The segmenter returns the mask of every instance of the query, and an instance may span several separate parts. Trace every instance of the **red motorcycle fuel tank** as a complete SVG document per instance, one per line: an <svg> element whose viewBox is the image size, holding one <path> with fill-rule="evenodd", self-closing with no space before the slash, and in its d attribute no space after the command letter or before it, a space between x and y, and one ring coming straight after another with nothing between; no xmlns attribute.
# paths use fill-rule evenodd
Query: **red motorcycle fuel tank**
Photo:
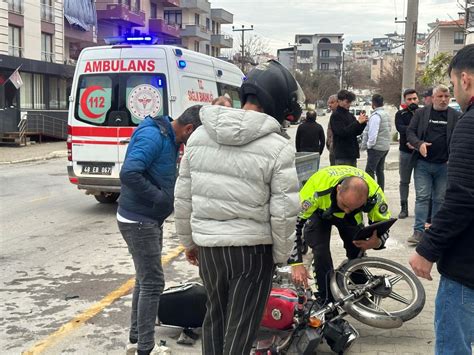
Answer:
<svg viewBox="0 0 474 355"><path fill-rule="evenodd" d="M271 329L285 330L291 328L296 305L298 301L298 298L296 292L290 289L276 288L272 288L269 298L266 305L263 318L261 324L261 326Z"/></svg>

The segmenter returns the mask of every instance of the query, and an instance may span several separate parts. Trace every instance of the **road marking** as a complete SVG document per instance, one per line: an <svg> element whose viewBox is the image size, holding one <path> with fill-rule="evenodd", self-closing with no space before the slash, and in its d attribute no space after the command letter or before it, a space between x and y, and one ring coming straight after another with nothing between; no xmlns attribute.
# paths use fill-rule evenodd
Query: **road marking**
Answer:
<svg viewBox="0 0 474 355"><path fill-rule="evenodd" d="M50 198L48 197L41 197L36 199L30 200L30 203L42 201Z"/></svg>
<svg viewBox="0 0 474 355"><path fill-rule="evenodd" d="M39 341L29 349L21 353L24 355L35 355L40 354L45 350L55 344L62 337L83 325L87 321L99 313L118 299L130 292L134 286L135 278L131 278L115 290L110 293L101 300L77 316L44 339ZM162 265L165 266L182 253L186 249L181 245L169 251L169 253L162 257Z"/></svg>

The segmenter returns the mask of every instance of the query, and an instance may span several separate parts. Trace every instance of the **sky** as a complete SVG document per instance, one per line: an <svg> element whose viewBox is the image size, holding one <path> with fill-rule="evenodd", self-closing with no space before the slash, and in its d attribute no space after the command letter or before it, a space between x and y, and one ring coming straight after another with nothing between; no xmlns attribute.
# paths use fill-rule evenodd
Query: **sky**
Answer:
<svg viewBox="0 0 474 355"><path fill-rule="evenodd" d="M245 33L258 35L267 41L272 54L276 54L278 48L288 47L288 43L294 44L295 34L334 33L344 33L344 44L348 44L350 40L356 41L381 37L385 34L395 32L404 33L404 24L395 24L395 17L402 20L406 15L407 0L263 0L210 0L212 8L222 8L234 14L234 26L239 27L243 25L247 27L254 26L254 31ZM427 24L436 20L446 20L457 19L460 8L457 0L419 0L419 17L418 32L427 32ZM223 25L221 31L233 35L231 25ZM234 43L235 48L241 43ZM460 0L463 4L465 0Z"/></svg>

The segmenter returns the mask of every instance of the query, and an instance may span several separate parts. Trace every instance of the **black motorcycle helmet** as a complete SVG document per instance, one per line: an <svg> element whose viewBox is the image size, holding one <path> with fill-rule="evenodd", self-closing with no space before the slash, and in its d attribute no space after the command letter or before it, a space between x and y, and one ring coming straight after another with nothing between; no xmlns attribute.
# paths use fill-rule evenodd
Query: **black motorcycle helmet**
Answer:
<svg viewBox="0 0 474 355"><path fill-rule="evenodd" d="M242 105L246 103L248 95L252 95L256 96L265 113L277 119L280 124L285 120L296 121L300 118L305 97L301 88L290 72L281 64L277 61L271 60L267 62L259 65L251 71L244 80L239 92Z"/></svg>

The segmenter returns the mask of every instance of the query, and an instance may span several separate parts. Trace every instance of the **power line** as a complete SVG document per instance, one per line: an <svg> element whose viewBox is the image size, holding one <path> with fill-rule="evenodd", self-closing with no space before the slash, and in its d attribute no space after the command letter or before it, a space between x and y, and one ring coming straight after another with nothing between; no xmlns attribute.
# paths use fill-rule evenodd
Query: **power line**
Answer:
<svg viewBox="0 0 474 355"><path fill-rule="evenodd" d="M232 26L232 31L235 32L241 32L242 37L241 50L241 67L242 71L244 71L245 61L244 63L245 51L245 44L244 35L246 31L253 31L253 26L252 24L250 28L245 28L245 27L243 24L241 29L236 29L235 26Z"/></svg>

